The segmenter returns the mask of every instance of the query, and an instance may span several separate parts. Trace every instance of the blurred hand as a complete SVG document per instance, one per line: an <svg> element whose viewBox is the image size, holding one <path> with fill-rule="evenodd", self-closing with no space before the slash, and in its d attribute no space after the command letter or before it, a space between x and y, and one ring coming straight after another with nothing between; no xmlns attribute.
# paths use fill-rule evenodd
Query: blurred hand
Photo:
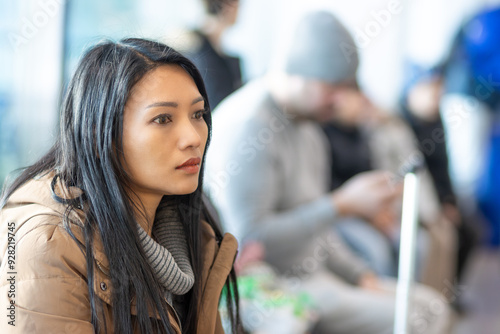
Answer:
<svg viewBox="0 0 500 334"><path fill-rule="evenodd" d="M456 226L458 226L461 224L462 220L461 214L459 210L455 205L448 203L444 203L442 206L444 216L449 220Z"/></svg>
<svg viewBox="0 0 500 334"><path fill-rule="evenodd" d="M387 236L391 238L398 229L400 225L401 217L401 202L396 200L391 204L395 205L388 205L381 208L371 221L372 226L373 226L382 233Z"/></svg>
<svg viewBox="0 0 500 334"><path fill-rule="evenodd" d="M354 127L362 124L366 118L367 114L367 110L371 105L369 101L364 94L357 89L349 87L343 87L341 86L337 88L335 93L332 98L333 102L334 115L332 121L343 126Z"/></svg>
<svg viewBox="0 0 500 334"><path fill-rule="evenodd" d="M249 241L244 245L239 253L234 265L235 270L237 274L241 273L245 268L253 263L264 261L265 251L264 245L259 242L255 241Z"/></svg>
<svg viewBox="0 0 500 334"><path fill-rule="evenodd" d="M349 216L356 216L372 222L381 210L391 205L396 199L401 199L403 187L403 182L394 182L393 174L385 171L372 171L358 174L350 179L341 187L332 193L332 200L340 215Z"/></svg>
<svg viewBox="0 0 500 334"><path fill-rule="evenodd" d="M372 272L367 272L363 274L362 274L358 282L358 286L363 289L374 291L382 291L382 287L381 286L378 278L376 274Z"/></svg>
<svg viewBox="0 0 500 334"><path fill-rule="evenodd" d="M372 126L387 118L387 113L376 107L365 94L358 89L346 87L344 88L338 87L333 97L333 102L332 106L334 113L332 120L335 123L350 127L360 127Z"/></svg>

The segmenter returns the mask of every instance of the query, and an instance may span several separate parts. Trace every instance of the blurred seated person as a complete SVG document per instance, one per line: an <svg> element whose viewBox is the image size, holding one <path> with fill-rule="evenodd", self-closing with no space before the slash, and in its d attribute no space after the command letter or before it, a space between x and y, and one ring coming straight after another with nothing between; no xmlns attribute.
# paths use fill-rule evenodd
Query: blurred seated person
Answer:
<svg viewBox="0 0 500 334"><path fill-rule="evenodd" d="M336 189L353 176L366 171L381 169L394 172L401 181L407 171L423 159L416 145L416 140L411 131L402 120L376 108L360 90L355 79L355 67L350 75L338 80L336 92L332 96L332 106L333 118L323 128L329 140L331 152L331 190ZM417 239L417 277L424 283L432 286L440 291L454 280L455 268L454 264L456 236L454 229L443 213L429 173L425 169L420 174L419 216L421 224ZM386 208L377 215L366 220L349 218L335 225L343 238L356 253L366 260L379 275L396 276L398 256L401 212L401 203Z"/></svg>
<svg viewBox="0 0 500 334"><path fill-rule="evenodd" d="M318 306L319 317L315 327L315 333L392 333L394 311L394 280L381 278L347 247L332 228L343 217L356 217L369 221L401 198L401 183L391 183L391 176L383 170L361 173L352 178L335 191L330 192L330 149L321 125L330 120L337 79L357 66L357 57L348 62L338 47L341 42L354 43L344 26L333 15L326 12L317 12L306 15L295 32L293 46L284 56L284 69L261 79L254 80L235 92L222 102L214 113L213 125L214 129L210 151L207 157L207 191L218 208L225 228L234 233L241 242L260 242L265 250L264 260L282 276L294 280L296 289L312 296ZM422 285L415 285L411 302L413 309L410 321L411 333L446 333L449 325L449 310L443 297L435 291ZM443 303L439 310L429 307L432 301Z"/></svg>

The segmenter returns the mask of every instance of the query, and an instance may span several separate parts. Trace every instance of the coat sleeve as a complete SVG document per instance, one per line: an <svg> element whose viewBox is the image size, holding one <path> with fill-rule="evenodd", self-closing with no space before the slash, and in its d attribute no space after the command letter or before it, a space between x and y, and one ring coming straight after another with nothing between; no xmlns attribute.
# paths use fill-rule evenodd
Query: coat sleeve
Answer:
<svg viewBox="0 0 500 334"><path fill-rule="evenodd" d="M85 258L77 244L57 222L51 223L52 217L36 216L23 226L15 235L15 260L13 267L9 268L7 254L3 256L0 272L0 308L5 312L9 308L8 317L3 316L0 325L0 333L53 333L92 334L93 330L90 320L90 312L88 292L88 286L86 281Z"/></svg>

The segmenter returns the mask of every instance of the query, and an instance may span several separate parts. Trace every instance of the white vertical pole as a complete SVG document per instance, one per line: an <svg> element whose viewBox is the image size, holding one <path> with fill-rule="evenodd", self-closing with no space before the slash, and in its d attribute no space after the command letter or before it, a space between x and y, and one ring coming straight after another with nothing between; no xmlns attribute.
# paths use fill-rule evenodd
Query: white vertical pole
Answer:
<svg viewBox="0 0 500 334"><path fill-rule="evenodd" d="M394 334L409 334L409 330L408 319L410 311L410 292L412 283L414 279L414 274L417 225L417 211L418 177L415 173L411 172L405 175L404 182L402 217L400 245L398 280L396 294L395 313Z"/></svg>

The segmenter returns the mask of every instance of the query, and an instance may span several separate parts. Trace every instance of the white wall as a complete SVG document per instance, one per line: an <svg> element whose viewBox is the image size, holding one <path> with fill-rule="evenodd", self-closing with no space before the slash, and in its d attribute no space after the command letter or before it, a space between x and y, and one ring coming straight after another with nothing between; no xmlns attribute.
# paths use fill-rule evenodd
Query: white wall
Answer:
<svg viewBox="0 0 500 334"><path fill-rule="evenodd" d="M64 4L64 0L48 0L42 1L26 0L18 3L16 10L18 17L17 24L8 33L10 50L13 54L13 61L12 65L13 71L12 86L13 98L10 112L16 120L21 165L25 165L33 162L53 144L58 116L56 111L59 103L60 94L62 63L62 35Z"/></svg>

